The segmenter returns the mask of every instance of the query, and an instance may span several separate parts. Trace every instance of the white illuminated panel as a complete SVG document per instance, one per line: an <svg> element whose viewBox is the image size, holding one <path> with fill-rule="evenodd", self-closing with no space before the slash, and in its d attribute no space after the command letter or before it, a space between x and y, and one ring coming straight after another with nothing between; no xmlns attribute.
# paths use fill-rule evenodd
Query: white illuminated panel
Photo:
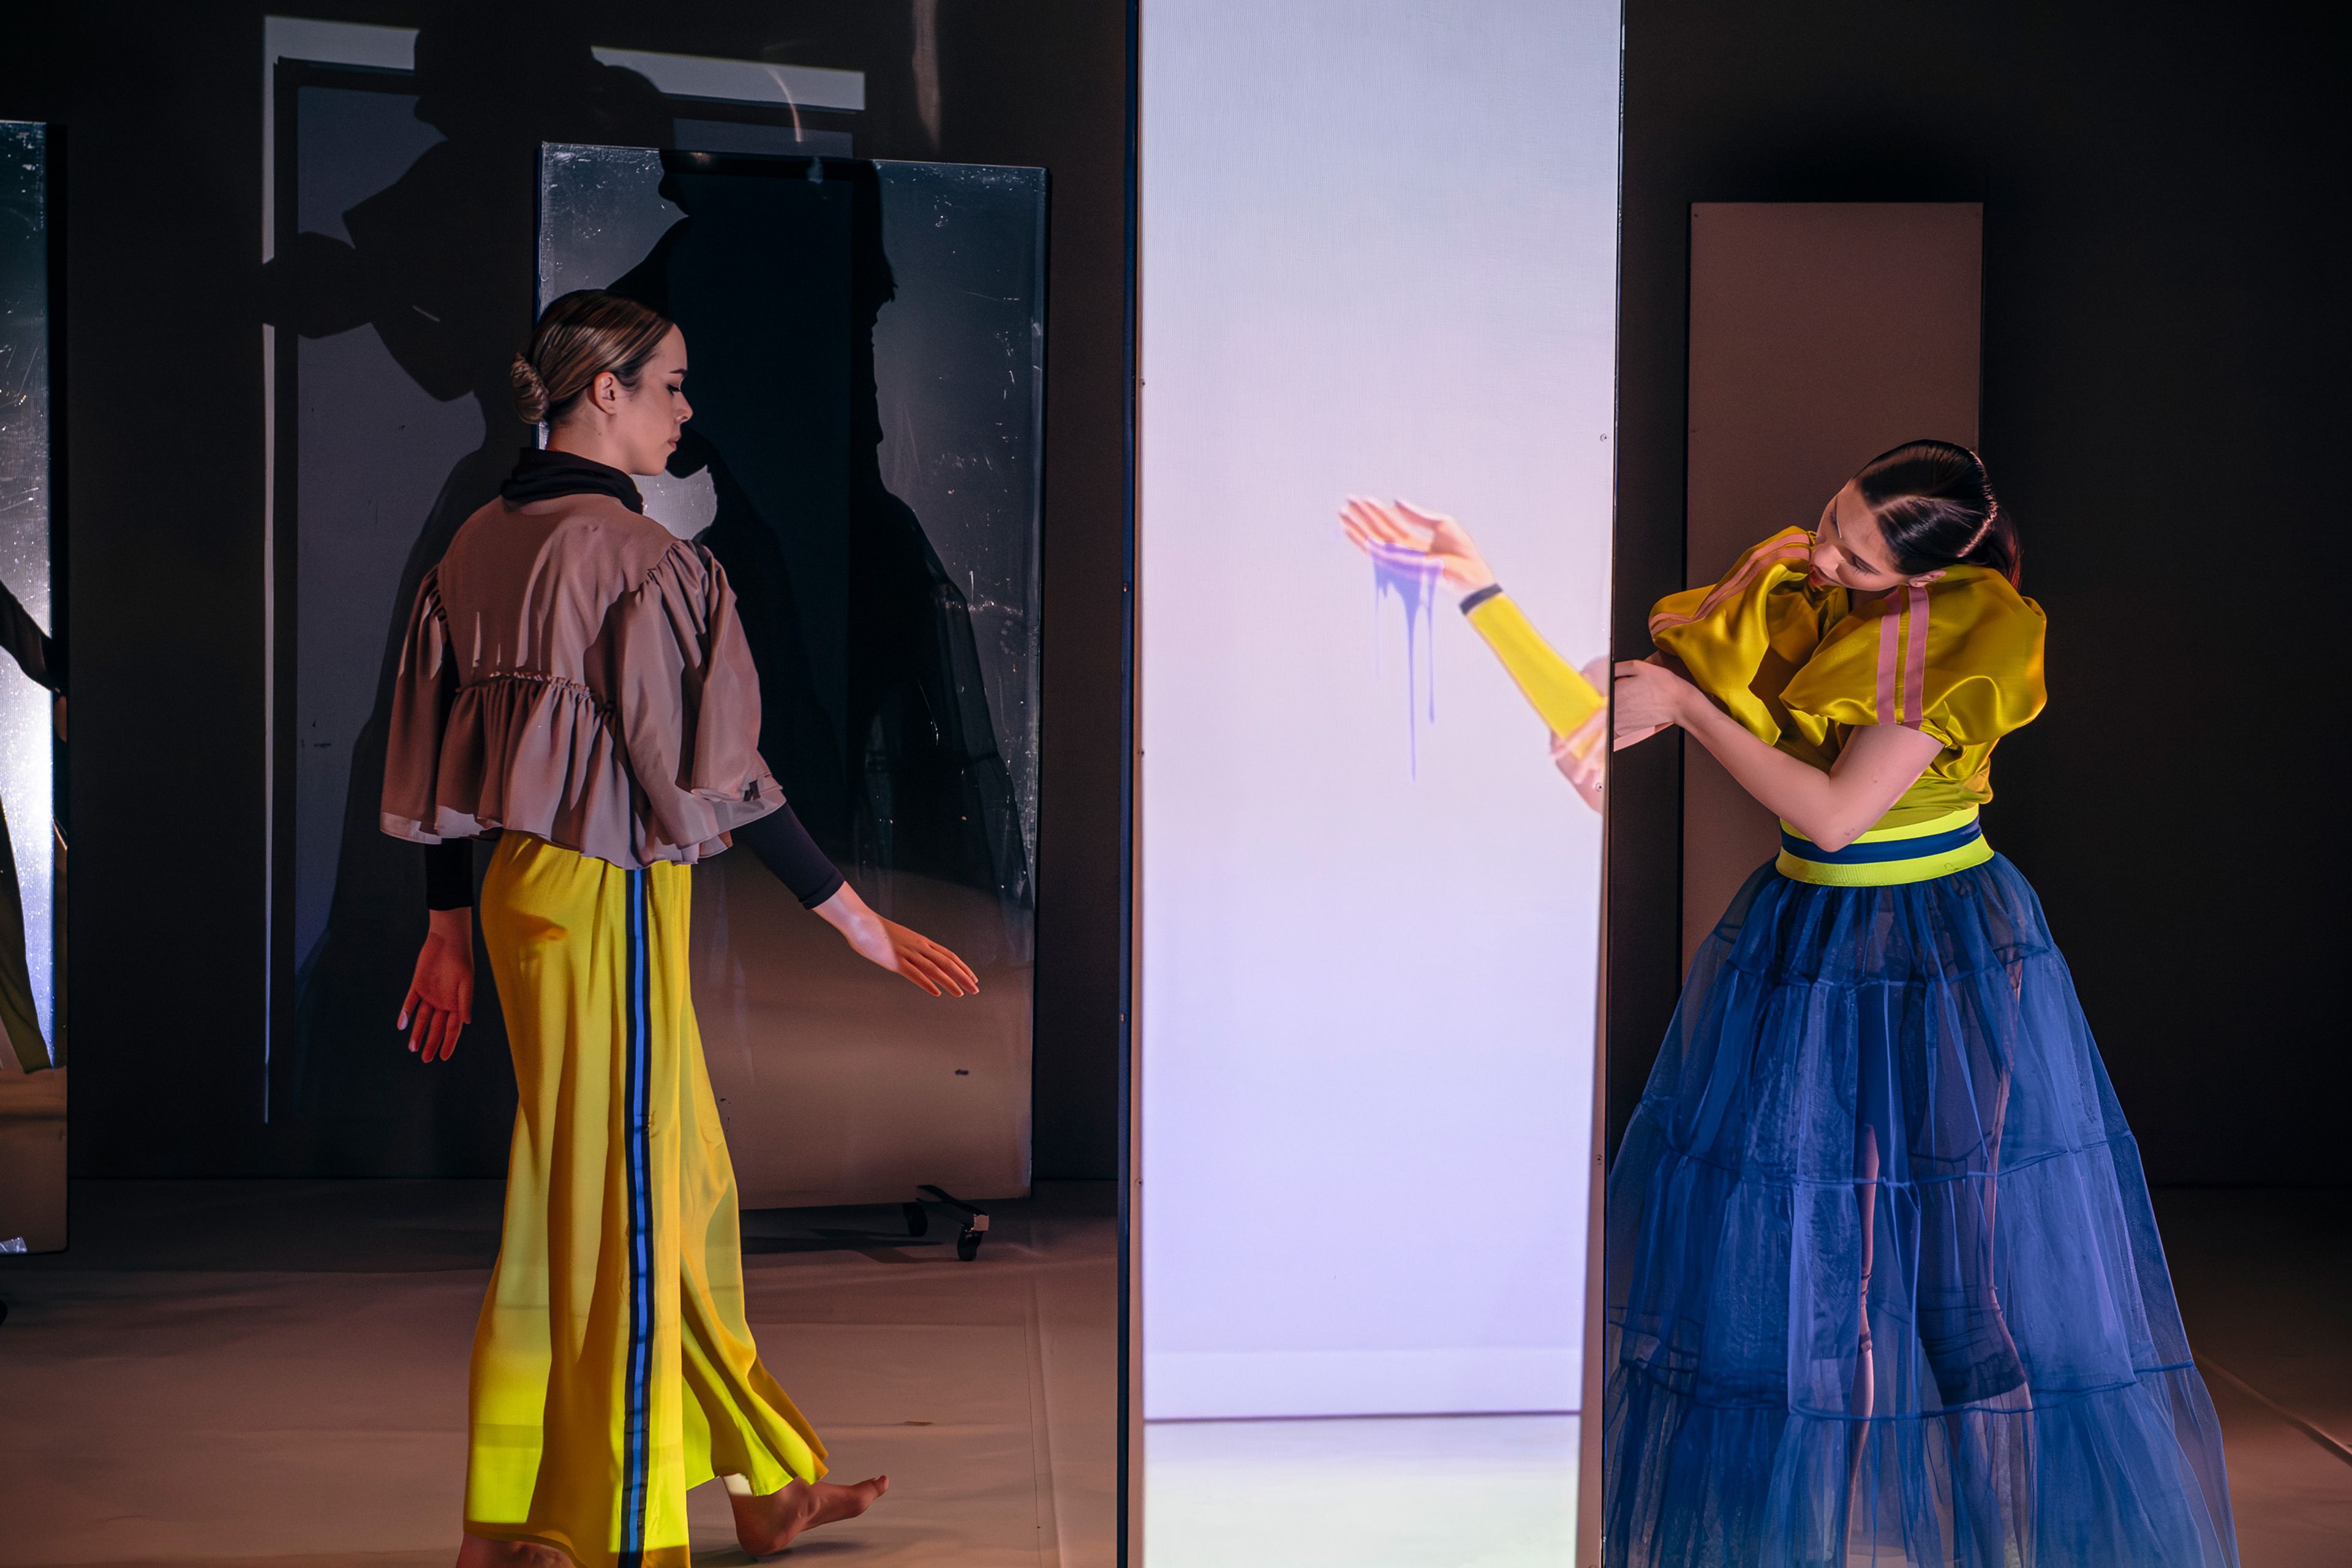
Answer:
<svg viewBox="0 0 2352 1568"><path fill-rule="evenodd" d="M1580 665L1606 648L1611 524L1619 38L1615 5L1541 0L1145 0L1140 147L1139 872L1144 1391L1149 1419L1569 1410L1580 1404L1601 826L1549 765L1545 729L1444 595L1423 608L1408 574L1379 591L1372 564L1340 539L1334 511L1350 492L1402 498L1462 517L1538 626Z"/></svg>

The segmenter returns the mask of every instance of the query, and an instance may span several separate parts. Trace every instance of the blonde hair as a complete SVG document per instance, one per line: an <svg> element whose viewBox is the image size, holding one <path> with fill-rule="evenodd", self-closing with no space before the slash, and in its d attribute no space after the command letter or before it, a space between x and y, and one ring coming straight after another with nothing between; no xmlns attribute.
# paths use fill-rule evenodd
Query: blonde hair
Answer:
<svg viewBox="0 0 2352 1568"><path fill-rule="evenodd" d="M668 318L638 301L603 290L577 290L559 298L541 314L527 353L517 353L510 370L517 415L527 424L562 422L603 374L611 372L624 387L634 389L643 368L675 325Z"/></svg>

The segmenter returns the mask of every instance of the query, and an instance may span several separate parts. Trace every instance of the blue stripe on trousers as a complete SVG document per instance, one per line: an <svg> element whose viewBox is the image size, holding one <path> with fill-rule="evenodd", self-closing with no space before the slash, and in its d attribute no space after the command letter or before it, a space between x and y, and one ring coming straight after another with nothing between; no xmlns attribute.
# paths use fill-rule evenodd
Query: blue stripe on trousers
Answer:
<svg viewBox="0 0 2352 1568"><path fill-rule="evenodd" d="M650 1368L654 1318L650 1253L649 1131L650 1020L646 872L627 871L628 898L625 985L627 1017L625 1065L625 1136L629 1209L630 1337L625 1395L624 1486L620 1549L620 1568L642 1568L648 1489Z"/></svg>

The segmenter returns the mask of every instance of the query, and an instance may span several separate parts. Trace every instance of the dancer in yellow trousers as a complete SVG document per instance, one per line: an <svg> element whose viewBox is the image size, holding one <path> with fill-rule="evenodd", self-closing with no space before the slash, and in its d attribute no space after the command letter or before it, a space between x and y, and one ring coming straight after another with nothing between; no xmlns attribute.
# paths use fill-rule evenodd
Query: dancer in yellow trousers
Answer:
<svg viewBox="0 0 2352 1568"><path fill-rule="evenodd" d="M446 1058L471 1011L471 837L499 836L481 893L482 932L511 1042L520 1098L499 1258L477 1330L469 1388L469 1456L461 1567L572 1562L583 1568L686 1568L688 1489L723 1478L744 1549L758 1554L872 1506L888 1482L824 1483L824 1447L760 1359L747 1326L734 1181L695 1022L688 972L691 864L742 842L867 959L940 995L976 991L971 969L947 949L874 914L806 837L760 756L758 682L723 572L707 553L646 518L630 474L659 471L688 416L683 336L656 311L612 295L583 291L551 304L516 368L519 413L553 426L548 450L528 449L499 499L470 518L418 591L398 672L383 807L385 831L426 844L430 931L400 1023L424 1061Z"/></svg>

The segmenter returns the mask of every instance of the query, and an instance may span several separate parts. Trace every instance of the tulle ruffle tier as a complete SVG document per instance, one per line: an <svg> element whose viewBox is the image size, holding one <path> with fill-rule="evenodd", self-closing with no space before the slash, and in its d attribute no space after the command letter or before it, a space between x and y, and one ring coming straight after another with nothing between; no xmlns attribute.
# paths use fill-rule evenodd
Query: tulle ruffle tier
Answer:
<svg viewBox="0 0 2352 1568"><path fill-rule="evenodd" d="M2183 1334L2134 1143L2035 895L2009 861L1917 883L1851 889L1797 883L1766 868L1747 884L1695 962L1674 1025L1610 1177L1605 1526L1610 1563L1633 1568L1843 1568L1851 1563L2001 1568L2229 1568L2236 1558L2217 1423Z"/></svg>

